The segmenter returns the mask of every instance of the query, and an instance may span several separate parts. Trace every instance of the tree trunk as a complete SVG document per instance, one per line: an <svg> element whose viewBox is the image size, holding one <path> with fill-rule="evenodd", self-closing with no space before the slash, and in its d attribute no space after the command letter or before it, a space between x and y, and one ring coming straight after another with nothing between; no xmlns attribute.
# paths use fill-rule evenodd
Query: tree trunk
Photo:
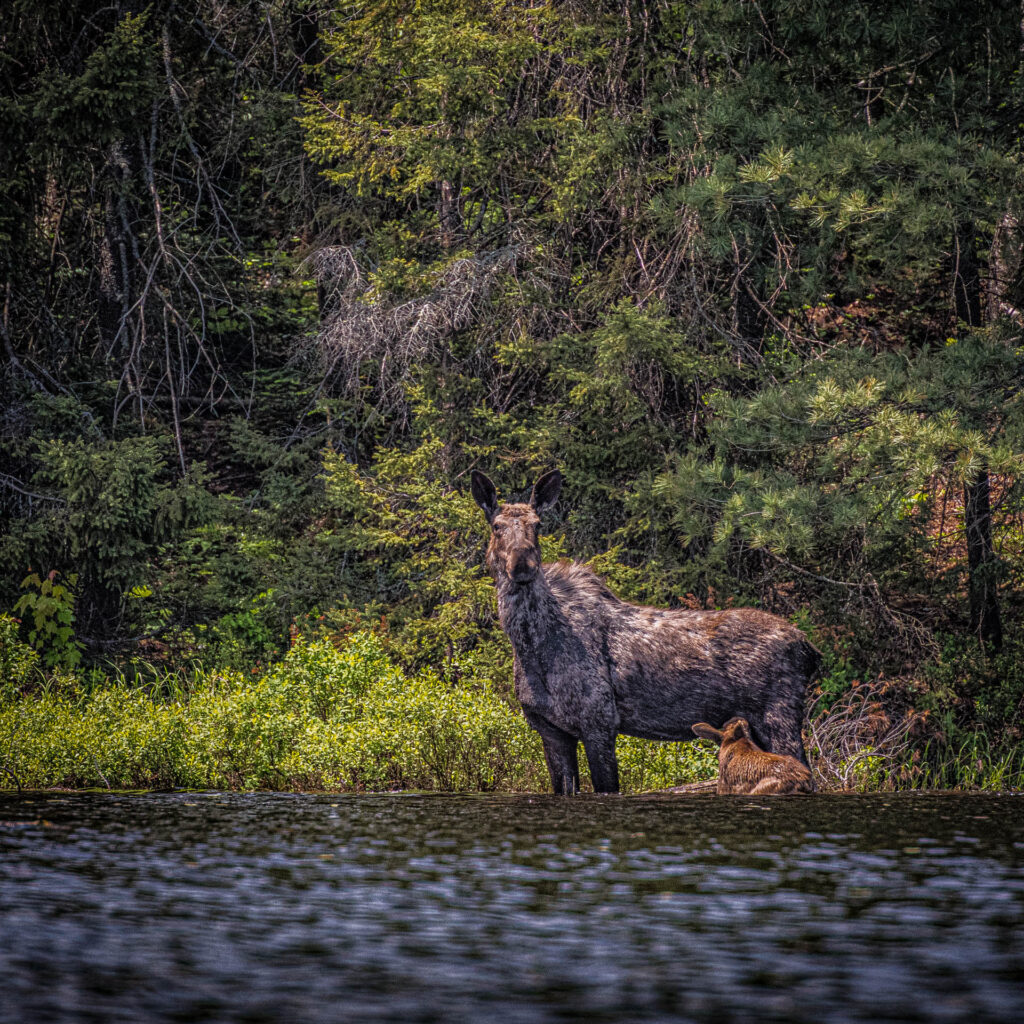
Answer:
<svg viewBox="0 0 1024 1024"><path fill-rule="evenodd" d="M987 472L982 472L974 482L964 486L964 515L967 546L969 578L968 584L971 631L986 645L996 650L1002 646L1002 630L998 596L998 564L992 545L990 499L990 480Z"/></svg>
<svg viewBox="0 0 1024 1024"><path fill-rule="evenodd" d="M1022 257L1021 222L1015 215L1011 203L994 231L988 268L987 321L992 322L1007 313L1020 317L1020 310L1024 308L1024 276L1022 272Z"/></svg>
<svg viewBox="0 0 1024 1024"><path fill-rule="evenodd" d="M964 521L967 544L970 629L984 644L998 651L1002 643L1002 628L998 597L998 562L993 547L991 522L990 479L986 466L973 481L964 485ZM958 226L953 241L953 294L956 319L972 327L982 326L982 295L980 267L975 253L973 223Z"/></svg>
<svg viewBox="0 0 1024 1024"><path fill-rule="evenodd" d="M953 238L953 280L954 306L956 318L971 327L980 327L982 323L982 297L980 269L974 246L974 224L969 223L958 226Z"/></svg>
<svg viewBox="0 0 1024 1024"><path fill-rule="evenodd" d="M97 265L99 271L98 324L100 336L106 357L113 356L123 340L119 337L125 326L131 303L131 296L129 240L127 231L124 192L130 173L124 147L119 140L110 145L104 173L106 178L103 205L103 232L100 238Z"/></svg>
<svg viewBox="0 0 1024 1024"><path fill-rule="evenodd" d="M440 185L440 197L438 205L438 213L442 244L447 250L453 246L462 226L458 192L450 180L441 180Z"/></svg>
<svg viewBox="0 0 1024 1024"><path fill-rule="evenodd" d="M308 89L316 89L319 85L319 67L323 60L323 56L320 37L320 12L316 5L305 0L300 0L289 7L289 25L294 53L298 61L297 78L298 93L302 94Z"/></svg>
<svg viewBox="0 0 1024 1024"><path fill-rule="evenodd" d="M756 284L752 278L752 262L734 241L733 250L733 280L731 289L733 308L733 330L740 363L759 363L763 356L765 324L763 306L757 293Z"/></svg>
<svg viewBox="0 0 1024 1024"><path fill-rule="evenodd" d="M750 283L740 277L737 283L734 308L735 312L736 332L739 342L742 362L760 362L763 354L764 328L764 319L760 304L752 293Z"/></svg>

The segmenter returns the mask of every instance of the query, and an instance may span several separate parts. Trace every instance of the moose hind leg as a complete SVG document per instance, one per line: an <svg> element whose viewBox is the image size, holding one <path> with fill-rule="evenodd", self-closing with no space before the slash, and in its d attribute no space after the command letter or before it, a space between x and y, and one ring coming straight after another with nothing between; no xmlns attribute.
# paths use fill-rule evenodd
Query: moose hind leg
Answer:
<svg viewBox="0 0 1024 1024"><path fill-rule="evenodd" d="M557 795L572 795L579 792L578 739L567 733L535 713L526 713L528 724L540 734L553 791Z"/></svg>
<svg viewBox="0 0 1024 1024"><path fill-rule="evenodd" d="M763 740L755 735L755 739L766 750L776 754L793 756L806 767L811 768L804 748L801 732L802 724L802 707L770 707L766 715L763 730L758 730L764 733Z"/></svg>
<svg viewBox="0 0 1024 1024"><path fill-rule="evenodd" d="M583 741L595 793L619 793L619 779L617 757L615 749L615 733L608 735L585 737Z"/></svg>

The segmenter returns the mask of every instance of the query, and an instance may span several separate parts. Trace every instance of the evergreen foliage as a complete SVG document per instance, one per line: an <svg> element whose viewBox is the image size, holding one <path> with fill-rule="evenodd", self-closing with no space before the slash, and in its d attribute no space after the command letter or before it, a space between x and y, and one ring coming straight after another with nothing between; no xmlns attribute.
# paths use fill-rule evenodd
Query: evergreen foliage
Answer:
<svg viewBox="0 0 1024 1024"><path fill-rule="evenodd" d="M887 714L919 723L921 750L981 733L995 757L1022 738L1022 684L1005 667L1019 650L1021 545L1024 68L1019 4L1007 0L850 3L628 0L592 3L365 0L337 7L315 0L183 5L8 0L0 14L0 607L23 620L0 619L3 644L28 643L46 671L78 671L84 694L107 673L255 673L269 693L291 644L369 631L425 702L511 704L510 658L482 564L484 526L465 484L472 467L485 468L507 498L556 463L568 482L545 539L547 555L589 560L625 598L678 606L757 604L797 619L827 653L826 704L850 695L854 678L887 684ZM204 778L274 785L264 768L206 768ZM136 700L119 684L103 700ZM128 768L118 779L163 778ZM458 785L502 784L460 774Z"/></svg>

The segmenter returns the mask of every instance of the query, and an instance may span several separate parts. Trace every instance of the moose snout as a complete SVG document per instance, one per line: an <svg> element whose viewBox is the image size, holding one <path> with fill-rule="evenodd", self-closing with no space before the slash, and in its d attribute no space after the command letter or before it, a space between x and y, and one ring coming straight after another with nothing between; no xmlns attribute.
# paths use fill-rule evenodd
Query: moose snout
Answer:
<svg viewBox="0 0 1024 1024"><path fill-rule="evenodd" d="M509 577L515 584L524 584L530 582L536 575L540 568L541 563L539 555L532 551L527 553L518 554L508 559L507 568Z"/></svg>

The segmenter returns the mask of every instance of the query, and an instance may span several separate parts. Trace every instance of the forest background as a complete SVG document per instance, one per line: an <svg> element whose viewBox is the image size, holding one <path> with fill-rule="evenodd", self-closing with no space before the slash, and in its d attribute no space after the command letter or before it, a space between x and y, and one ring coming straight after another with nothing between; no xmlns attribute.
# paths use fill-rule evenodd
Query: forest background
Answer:
<svg viewBox="0 0 1024 1024"><path fill-rule="evenodd" d="M511 696L511 659L482 562L486 524L468 494L468 471L483 468L510 498L557 464L568 484L546 527L545 556L589 560L623 598L677 607L761 606L797 622L826 655L807 735L824 785L1022 785L1022 455L1024 9L1019 2L743 0L493 3L453 0L94 3L8 0L0 13L0 496L0 771L15 785L544 788L543 760ZM634 790L714 774L712 751L623 741L624 783Z"/></svg>

